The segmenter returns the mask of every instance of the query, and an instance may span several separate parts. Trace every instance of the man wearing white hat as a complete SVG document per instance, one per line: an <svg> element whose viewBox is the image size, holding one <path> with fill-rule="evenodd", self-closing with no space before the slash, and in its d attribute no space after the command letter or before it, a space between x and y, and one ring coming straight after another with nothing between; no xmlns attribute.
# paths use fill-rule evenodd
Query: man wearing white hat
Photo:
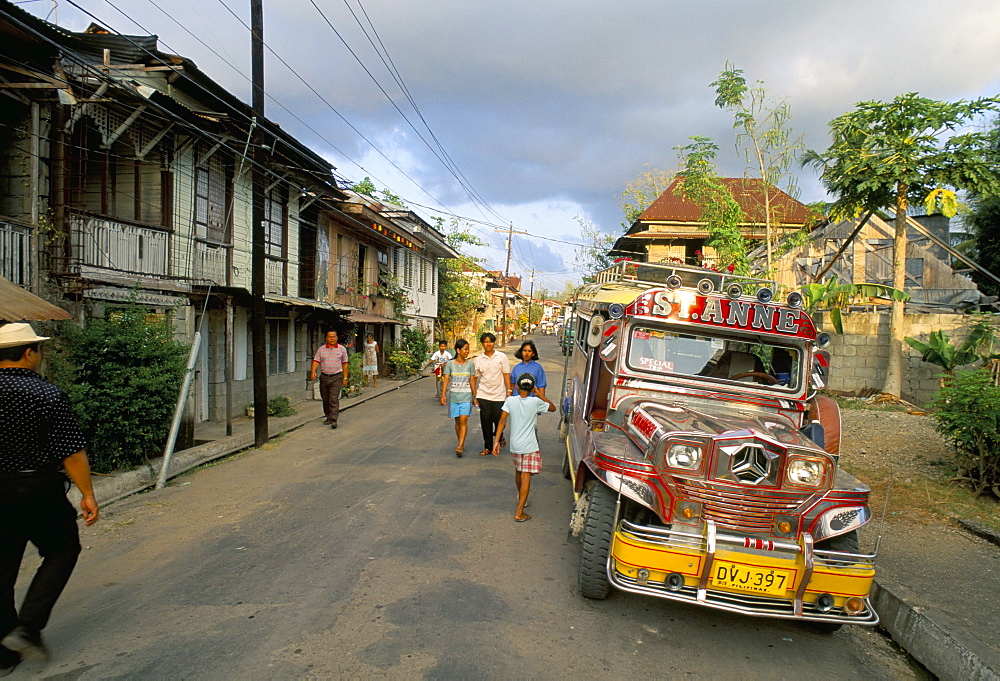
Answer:
<svg viewBox="0 0 1000 681"><path fill-rule="evenodd" d="M11 323L0 327L0 520L0 658L0 677L9 674L22 659L48 657L40 635L74 568L81 549L75 511L66 496L67 475L82 493L81 510L86 526L98 520L99 510L94 494L83 436L65 394L36 374L41 362L41 343L49 338L38 336L28 323ZM26 593L19 612L14 607L14 586L28 541L35 545L43 559Z"/></svg>

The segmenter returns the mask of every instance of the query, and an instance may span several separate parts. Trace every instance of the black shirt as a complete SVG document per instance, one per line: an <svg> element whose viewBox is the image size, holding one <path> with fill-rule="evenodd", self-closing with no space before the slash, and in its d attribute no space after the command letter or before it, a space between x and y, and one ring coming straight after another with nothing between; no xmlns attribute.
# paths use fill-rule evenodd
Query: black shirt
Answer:
<svg viewBox="0 0 1000 681"><path fill-rule="evenodd" d="M60 389L42 379L37 373L27 368L7 367L0 369L0 473L56 468L67 457L86 447L86 440L72 412L68 398Z"/></svg>

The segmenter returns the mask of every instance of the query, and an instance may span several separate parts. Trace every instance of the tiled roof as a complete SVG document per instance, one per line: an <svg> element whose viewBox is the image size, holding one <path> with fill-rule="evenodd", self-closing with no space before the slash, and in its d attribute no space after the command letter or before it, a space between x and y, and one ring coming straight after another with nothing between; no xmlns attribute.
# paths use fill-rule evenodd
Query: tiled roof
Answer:
<svg viewBox="0 0 1000 681"><path fill-rule="evenodd" d="M809 221L809 211L807 207L781 190L756 178L719 178L730 191L739 204L747 223L764 223L765 187L769 188L772 211L779 223L803 225ZM679 180L675 180L639 217L633 225L629 232L642 228L640 223L659 222L701 222L702 209L698 205L685 199L677 188Z"/></svg>

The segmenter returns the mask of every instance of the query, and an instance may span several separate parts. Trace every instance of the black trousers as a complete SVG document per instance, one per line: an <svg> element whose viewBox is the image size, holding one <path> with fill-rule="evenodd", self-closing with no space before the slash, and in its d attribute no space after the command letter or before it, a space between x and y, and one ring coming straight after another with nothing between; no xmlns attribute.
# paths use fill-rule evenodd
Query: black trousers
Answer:
<svg viewBox="0 0 1000 681"><path fill-rule="evenodd" d="M340 396L343 383L343 373L337 373L332 375L324 374L320 374L320 392L323 403L325 418L337 424L339 416Z"/></svg>
<svg viewBox="0 0 1000 681"><path fill-rule="evenodd" d="M479 398L478 403L480 411L480 419L484 442L484 448L491 452L494 444L494 440L502 412L503 401L486 400Z"/></svg>
<svg viewBox="0 0 1000 681"><path fill-rule="evenodd" d="M52 609L71 576L81 549L75 511L66 496L66 478L57 471L29 473L0 473L0 555L0 638L20 624L33 632L40 632L48 622ZM14 607L14 588L25 549L29 541L36 547L43 560L32 580L19 612Z"/></svg>

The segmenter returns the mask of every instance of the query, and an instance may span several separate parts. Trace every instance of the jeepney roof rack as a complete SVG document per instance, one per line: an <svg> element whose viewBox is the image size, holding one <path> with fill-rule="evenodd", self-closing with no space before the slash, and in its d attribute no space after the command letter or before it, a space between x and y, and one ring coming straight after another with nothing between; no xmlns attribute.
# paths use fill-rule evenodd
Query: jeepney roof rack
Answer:
<svg viewBox="0 0 1000 681"><path fill-rule="evenodd" d="M600 284L622 283L642 287L660 287L678 283L673 277L679 278L679 287L699 288L705 280L712 283L714 291L723 292L735 283L748 292L766 287L773 292L776 288L776 281L750 277L698 267L666 263L650 263L624 260L597 274L595 283Z"/></svg>

